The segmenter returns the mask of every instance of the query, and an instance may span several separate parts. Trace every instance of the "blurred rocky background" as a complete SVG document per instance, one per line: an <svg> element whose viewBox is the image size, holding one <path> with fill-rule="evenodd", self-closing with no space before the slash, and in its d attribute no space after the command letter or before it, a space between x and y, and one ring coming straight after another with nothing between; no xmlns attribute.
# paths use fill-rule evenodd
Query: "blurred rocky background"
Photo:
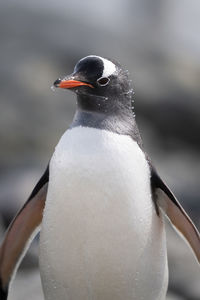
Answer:
<svg viewBox="0 0 200 300"><path fill-rule="evenodd" d="M135 91L135 111L146 149L160 173L175 193L196 224L200 229L200 162L199 158L200 140L200 4L198 0L178 0L174 1L140 0L81 1L47 0L42 1L10 0L1 0L0 5L0 143L0 230L2 235L16 211L25 201L34 185L45 168L60 137L70 123L75 109L75 96L69 92L63 91L52 92L50 88L55 79L63 75L71 73L77 60L89 54L95 54L116 59L130 71ZM188 247L168 225L167 234L170 272L168 300L200 300L200 272L196 262ZM43 299L38 269L37 251L37 239L23 262L12 288L9 300Z"/></svg>

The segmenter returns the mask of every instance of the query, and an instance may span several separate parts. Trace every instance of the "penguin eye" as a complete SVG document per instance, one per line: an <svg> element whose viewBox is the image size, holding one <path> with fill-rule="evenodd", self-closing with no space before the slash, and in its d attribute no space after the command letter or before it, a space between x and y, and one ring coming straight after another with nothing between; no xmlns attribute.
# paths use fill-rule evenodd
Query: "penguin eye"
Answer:
<svg viewBox="0 0 200 300"><path fill-rule="evenodd" d="M97 81L99 85L104 86L105 86L109 83L110 79L106 77L102 77L97 80Z"/></svg>

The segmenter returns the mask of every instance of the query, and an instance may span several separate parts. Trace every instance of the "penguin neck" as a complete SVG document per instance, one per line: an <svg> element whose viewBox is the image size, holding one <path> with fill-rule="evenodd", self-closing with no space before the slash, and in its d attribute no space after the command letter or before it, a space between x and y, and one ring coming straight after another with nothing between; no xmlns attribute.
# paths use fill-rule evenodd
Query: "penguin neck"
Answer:
<svg viewBox="0 0 200 300"><path fill-rule="evenodd" d="M107 116L114 114L121 115L122 117L125 116L129 115L134 116L133 109L133 96L132 98L133 93L131 89L130 91L122 93L116 96L117 95L112 95L108 96L91 94L77 94L77 106L79 110L80 110L97 113L101 113Z"/></svg>
<svg viewBox="0 0 200 300"><path fill-rule="evenodd" d="M115 133L128 135L132 135L132 133L135 129L137 127L133 110L132 101L132 95L125 93L120 95L120 101L112 97L107 98L103 96L89 95L77 95L77 109L72 122L71 128L79 126L96 128L111 131Z"/></svg>

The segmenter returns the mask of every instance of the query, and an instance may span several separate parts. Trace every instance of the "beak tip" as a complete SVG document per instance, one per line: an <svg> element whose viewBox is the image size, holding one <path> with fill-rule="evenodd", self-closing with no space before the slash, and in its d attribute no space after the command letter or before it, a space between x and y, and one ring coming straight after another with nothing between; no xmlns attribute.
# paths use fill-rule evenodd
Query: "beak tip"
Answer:
<svg viewBox="0 0 200 300"><path fill-rule="evenodd" d="M60 82L61 84L61 79L59 77L53 84L53 86L57 88L58 87L59 87Z"/></svg>

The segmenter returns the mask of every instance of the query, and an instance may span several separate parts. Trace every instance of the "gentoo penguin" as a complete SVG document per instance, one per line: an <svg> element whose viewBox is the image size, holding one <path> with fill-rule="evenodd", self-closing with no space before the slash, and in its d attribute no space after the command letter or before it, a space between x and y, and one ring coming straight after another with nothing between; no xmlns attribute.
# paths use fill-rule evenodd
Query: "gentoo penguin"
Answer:
<svg viewBox="0 0 200 300"><path fill-rule="evenodd" d="M168 281L168 273L165 232L163 215L167 216L175 228L183 235L190 245L199 263L200 260L200 235L191 220L170 190L159 176L143 148L132 107L132 89L127 72L116 62L92 54L80 60L76 65L73 73L65 78L56 80L54 86L58 88L70 89L77 94L77 109L72 124L61 138L46 170L22 208L15 217L8 229L0 249L0 300L6 300L8 295L9 285L30 243L41 227L40 246L40 270L45 300L158 300L165 299Z"/></svg>

